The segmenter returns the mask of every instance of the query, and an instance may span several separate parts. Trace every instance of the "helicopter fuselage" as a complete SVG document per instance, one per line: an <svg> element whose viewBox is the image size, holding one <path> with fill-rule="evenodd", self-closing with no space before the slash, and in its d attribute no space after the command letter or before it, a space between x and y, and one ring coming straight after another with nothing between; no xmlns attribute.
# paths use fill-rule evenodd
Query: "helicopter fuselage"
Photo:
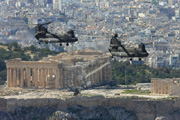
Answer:
<svg viewBox="0 0 180 120"><path fill-rule="evenodd" d="M68 43L73 42L75 42L79 40L75 37L74 32L73 30L70 30L66 33L62 35L63 34L55 34L48 31L46 27L42 26L45 25L47 25L51 23L52 22L47 22L49 23L39 24L36 26L35 37L39 42L39 44L42 42L47 43L45 44L50 43L60 43L60 47L61 46L63 42L67 43L67 47L68 45Z"/></svg>
<svg viewBox="0 0 180 120"><path fill-rule="evenodd" d="M139 57L139 58L143 57L147 57L149 54L148 55L147 51L142 51L142 49L140 48L126 48L127 52L125 51L123 51L125 50L120 47L117 48L119 49L115 49L109 48L110 53L111 51L112 56L123 57L131 57L131 58L135 57Z"/></svg>
<svg viewBox="0 0 180 120"><path fill-rule="evenodd" d="M149 55L145 48L145 45L142 43L141 43L138 48L126 48L122 45L120 44L116 45L118 44L110 45L109 51L111 52L112 56L123 57L121 58L126 57L131 57L129 58L137 57L141 58L143 57L147 57Z"/></svg>
<svg viewBox="0 0 180 120"><path fill-rule="evenodd" d="M68 42L66 43L75 42L79 40L75 37L72 37L72 36L68 34L62 35L59 34L55 35L57 34L47 33L38 33L35 35L36 39L40 42L51 43L57 43Z"/></svg>

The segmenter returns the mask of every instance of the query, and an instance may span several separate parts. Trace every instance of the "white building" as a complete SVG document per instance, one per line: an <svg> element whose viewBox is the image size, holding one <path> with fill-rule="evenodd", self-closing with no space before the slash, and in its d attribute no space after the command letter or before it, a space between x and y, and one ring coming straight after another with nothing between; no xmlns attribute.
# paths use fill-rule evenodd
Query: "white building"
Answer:
<svg viewBox="0 0 180 120"><path fill-rule="evenodd" d="M179 55L177 54L173 54L175 55L170 55L169 60L169 65L172 67L177 67L175 68L179 67Z"/></svg>
<svg viewBox="0 0 180 120"><path fill-rule="evenodd" d="M53 9L56 10L63 11L63 0L53 0Z"/></svg>

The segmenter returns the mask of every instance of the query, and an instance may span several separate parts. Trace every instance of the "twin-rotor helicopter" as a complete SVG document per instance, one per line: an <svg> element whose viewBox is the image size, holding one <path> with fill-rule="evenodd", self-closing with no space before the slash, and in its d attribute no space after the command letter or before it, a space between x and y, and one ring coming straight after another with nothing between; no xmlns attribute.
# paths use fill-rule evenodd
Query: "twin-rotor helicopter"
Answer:
<svg viewBox="0 0 180 120"><path fill-rule="evenodd" d="M147 51L146 52L145 44L141 42L138 47L139 48L126 47L120 43L122 42L116 38L118 38L118 34L114 34L114 36L112 36L110 43L109 51L112 55L113 58L114 56L123 58L126 57L130 58L130 60L131 62L134 57L138 57L139 59L140 62L141 60L141 58L146 57L149 55Z"/></svg>
<svg viewBox="0 0 180 120"><path fill-rule="evenodd" d="M68 46L70 42L71 43L78 41L79 40L75 37L74 32L73 30L69 30L67 33L63 34L58 34L58 33L56 34L49 32L46 27L43 26L45 25L47 25L53 22L49 22L47 23L41 24L37 24L37 26L35 28L35 38L38 40L39 44L43 42L44 43L48 44L49 43L59 43L60 46L62 46L62 43L66 43L67 47Z"/></svg>
<svg viewBox="0 0 180 120"><path fill-rule="evenodd" d="M70 43L77 42L78 40L75 36L73 30L70 30L66 33L62 35L63 34L55 34L48 31L46 27L43 26L49 24L53 22L47 22L49 23L39 24L37 25L35 29L36 29L35 33L35 37L38 41L40 45L41 42L48 44L49 43L59 43L61 47L62 45L62 43L66 43L67 47L69 44ZM111 56L114 57L114 56L123 58L126 57L130 58L131 62L133 57L138 57L141 62L141 58L146 57L149 55L145 48L145 44L141 43L142 44L139 44L138 48L126 47L120 43L122 42L116 38L118 38L118 34L114 34L111 39L110 42L109 52L113 55Z"/></svg>

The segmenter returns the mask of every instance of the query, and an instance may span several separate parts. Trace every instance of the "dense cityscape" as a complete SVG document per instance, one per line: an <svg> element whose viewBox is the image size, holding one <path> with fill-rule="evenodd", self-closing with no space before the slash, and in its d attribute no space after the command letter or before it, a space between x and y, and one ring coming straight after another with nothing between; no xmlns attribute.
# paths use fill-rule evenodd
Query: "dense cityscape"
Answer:
<svg viewBox="0 0 180 120"><path fill-rule="evenodd" d="M48 30L54 33L62 33L70 29L75 30L76 37L78 37L79 41L68 48L64 48L68 51L90 48L107 52L109 46L109 42L112 33L118 33L121 38L120 38L126 46L135 46L141 42L146 43L147 50L150 54L148 58L143 61L151 67L159 68L157 67L168 67L179 68L179 47L179 28L180 16L179 1L172 0L166 1L161 0L159 1L154 1L148 0L144 1L136 0L135 1L125 0L120 1L118 0L68 0L32 0L34 1L26 0L1 0L0 5L1 13L1 17L0 21L1 27L0 38L2 43L11 42L15 40L23 46L28 46L33 44L37 41L33 37L33 29L36 23L37 24L51 21L54 22L48 25ZM53 45L49 45L50 49L58 49Z"/></svg>

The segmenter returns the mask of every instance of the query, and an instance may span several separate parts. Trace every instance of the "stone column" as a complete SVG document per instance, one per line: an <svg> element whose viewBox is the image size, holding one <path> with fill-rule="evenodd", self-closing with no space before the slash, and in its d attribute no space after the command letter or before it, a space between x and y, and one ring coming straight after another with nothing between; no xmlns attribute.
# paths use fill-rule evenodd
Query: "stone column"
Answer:
<svg viewBox="0 0 180 120"><path fill-rule="evenodd" d="M71 87L72 85L72 80L70 79L71 77L71 71L67 71L69 72L66 72L67 83L67 87Z"/></svg>
<svg viewBox="0 0 180 120"><path fill-rule="evenodd" d="M165 90L166 84L163 83L162 86L163 87L162 94L165 94Z"/></svg>
<svg viewBox="0 0 180 120"><path fill-rule="evenodd" d="M21 68L20 71L20 87L24 87L24 68Z"/></svg>
<svg viewBox="0 0 180 120"><path fill-rule="evenodd" d="M157 94L158 93L158 89L157 80L155 83L155 94Z"/></svg>
<svg viewBox="0 0 180 120"><path fill-rule="evenodd" d="M41 69L42 81L41 79L42 85L42 87L45 88L46 87L45 80L45 69Z"/></svg>
<svg viewBox="0 0 180 120"><path fill-rule="evenodd" d="M56 69L56 72L55 77L56 75L55 84L55 88L59 88L60 86L59 76L60 72L59 74L59 69Z"/></svg>
<svg viewBox="0 0 180 120"><path fill-rule="evenodd" d="M13 68L10 68L10 87L13 87Z"/></svg>
<svg viewBox="0 0 180 120"><path fill-rule="evenodd" d="M108 79L108 65L106 66L105 67L104 71L106 76L105 81L109 80Z"/></svg>
<svg viewBox="0 0 180 120"><path fill-rule="evenodd" d="M93 75L93 79L92 84L95 84L96 82L96 71Z"/></svg>
<svg viewBox="0 0 180 120"><path fill-rule="evenodd" d="M96 84L97 82L97 72L95 72L94 75L94 79L93 84ZM95 67L94 69L96 69Z"/></svg>
<svg viewBox="0 0 180 120"><path fill-rule="evenodd" d="M65 75L65 87L69 87L69 81L68 77L69 71L68 72L66 68Z"/></svg>
<svg viewBox="0 0 180 120"><path fill-rule="evenodd" d="M48 79L49 71L46 67L45 72L45 86L48 87Z"/></svg>
<svg viewBox="0 0 180 120"><path fill-rule="evenodd" d="M97 71L96 76L97 74L96 81L98 84L99 82L99 71Z"/></svg>
<svg viewBox="0 0 180 120"><path fill-rule="evenodd" d="M68 74L67 72L68 83L68 87L72 87L73 86L72 75L72 70L69 70Z"/></svg>
<svg viewBox="0 0 180 120"><path fill-rule="evenodd" d="M99 84L100 80L100 71L101 70L97 71L97 81Z"/></svg>
<svg viewBox="0 0 180 120"><path fill-rule="evenodd" d="M103 81L107 80L106 79L105 70L104 71L105 67L102 68Z"/></svg>
<svg viewBox="0 0 180 120"><path fill-rule="evenodd" d="M95 77L93 72L93 74L91 76L91 84L94 84ZM94 69L94 66L91 67L91 73Z"/></svg>
<svg viewBox="0 0 180 120"><path fill-rule="evenodd" d="M50 71L51 83L51 88L56 88L56 69L50 69L49 73Z"/></svg>
<svg viewBox="0 0 180 120"><path fill-rule="evenodd" d="M37 68L35 68L35 88L38 88L39 84L38 83L39 71L39 69Z"/></svg>
<svg viewBox="0 0 180 120"><path fill-rule="evenodd" d="M99 79L99 75L100 77L99 72L98 70L97 72L96 75L97 73L96 82L99 83L100 82Z"/></svg>
<svg viewBox="0 0 180 120"><path fill-rule="evenodd" d="M85 81L90 81L92 84L92 75L91 75L85 79L87 80ZM86 71L88 71L87 74L91 72L91 67L88 67L90 68ZM83 82L83 84L84 84L84 83Z"/></svg>
<svg viewBox="0 0 180 120"><path fill-rule="evenodd" d="M25 82L25 87L27 87L28 77L28 68L25 68L25 77L24 84Z"/></svg>
<svg viewBox="0 0 180 120"><path fill-rule="evenodd" d="M102 68L99 72L99 82L103 81L102 80Z"/></svg>
<svg viewBox="0 0 180 120"><path fill-rule="evenodd" d="M92 75L88 77L87 80L88 82L89 80L92 84Z"/></svg>
<svg viewBox="0 0 180 120"><path fill-rule="evenodd" d="M16 87L17 81L17 76L16 73L17 75L16 69L17 68L13 68L13 87Z"/></svg>
<svg viewBox="0 0 180 120"><path fill-rule="evenodd" d="M51 69L48 69L47 84L50 89L51 85L51 78L52 76Z"/></svg>
<svg viewBox="0 0 180 120"><path fill-rule="evenodd" d="M108 65L106 65L105 70L106 78L106 82L108 79Z"/></svg>
<svg viewBox="0 0 180 120"><path fill-rule="evenodd" d="M110 80L109 79L109 65L107 65L106 68L106 73L107 77L106 75L106 81Z"/></svg>
<svg viewBox="0 0 180 120"><path fill-rule="evenodd" d="M167 94L171 93L170 92L169 87L169 81L167 84Z"/></svg>
<svg viewBox="0 0 180 120"><path fill-rule="evenodd" d="M66 87L67 87L67 77L66 70L64 70L63 73L63 78L64 82L63 80L63 86Z"/></svg>
<svg viewBox="0 0 180 120"><path fill-rule="evenodd" d="M93 75L93 80L92 84L95 84L96 82L96 71ZM95 68L94 66L93 71Z"/></svg>
<svg viewBox="0 0 180 120"><path fill-rule="evenodd" d="M71 76L72 80L71 78L72 82L72 86L75 86L76 84L75 77L76 79L76 72L74 68L73 67L73 71L71 72Z"/></svg>
<svg viewBox="0 0 180 120"><path fill-rule="evenodd" d="M61 68L59 70L60 73L59 74L60 86L60 88L63 88L64 87L64 83L63 78L64 80L63 76L63 72Z"/></svg>
<svg viewBox="0 0 180 120"><path fill-rule="evenodd" d="M162 94L162 83L160 81L159 86L160 86L159 89L159 94Z"/></svg>
<svg viewBox="0 0 180 120"><path fill-rule="evenodd" d="M106 80L105 79L104 66L102 69L102 81Z"/></svg>
<svg viewBox="0 0 180 120"><path fill-rule="evenodd" d="M20 86L20 70L21 69L17 68L17 84L16 82L17 85L15 86Z"/></svg>
<svg viewBox="0 0 180 120"><path fill-rule="evenodd" d="M36 75L35 71L36 73L35 68L32 68L32 86L35 86L35 80L36 78L35 79Z"/></svg>
<svg viewBox="0 0 180 120"><path fill-rule="evenodd" d="M158 86L159 90L158 88L158 94L161 94L161 85L159 81L158 82Z"/></svg>
<svg viewBox="0 0 180 120"><path fill-rule="evenodd" d="M169 92L170 90L169 94L172 94L172 83L169 83Z"/></svg>
<svg viewBox="0 0 180 120"><path fill-rule="evenodd" d="M168 81L166 84L166 94L170 94L167 92L169 91L168 88L169 90Z"/></svg>
<svg viewBox="0 0 180 120"><path fill-rule="evenodd" d="M66 86L69 87L71 86L71 82L69 78L71 75L71 71L66 71Z"/></svg>
<svg viewBox="0 0 180 120"><path fill-rule="evenodd" d="M11 81L11 77L9 76L11 76L10 72L11 72L10 68L7 68L7 87L10 87Z"/></svg>
<svg viewBox="0 0 180 120"><path fill-rule="evenodd" d="M41 81L42 76L41 73L41 69L38 69L38 86L42 86Z"/></svg>
<svg viewBox="0 0 180 120"><path fill-rule="evenodd" d="M92 74L88 77L90 77L91 84L93 81L93 74ZM91 68L91 70L90 73L92 70Z"/></svg>
<svg viewBox="0 0 180 120"><path fill-rule="evenodd" d="M160 82L156 81L156 94L159 94L159 90L160 88L159 83Z"/></svg>
<svg viewBox="0 0 180 120"><path fill-rule="evenodd" d="M27 87L31 87L31 73L30 68L27 68Z"/></svg>
<svg viewBox="0 0 180 120"><path fill-rule="evenodd" d="M41 71L40 81L40 85L43 86L43 79L44 75L43 77L44 73L43 75L43 69L41 67L40 73Z"/></svg>

